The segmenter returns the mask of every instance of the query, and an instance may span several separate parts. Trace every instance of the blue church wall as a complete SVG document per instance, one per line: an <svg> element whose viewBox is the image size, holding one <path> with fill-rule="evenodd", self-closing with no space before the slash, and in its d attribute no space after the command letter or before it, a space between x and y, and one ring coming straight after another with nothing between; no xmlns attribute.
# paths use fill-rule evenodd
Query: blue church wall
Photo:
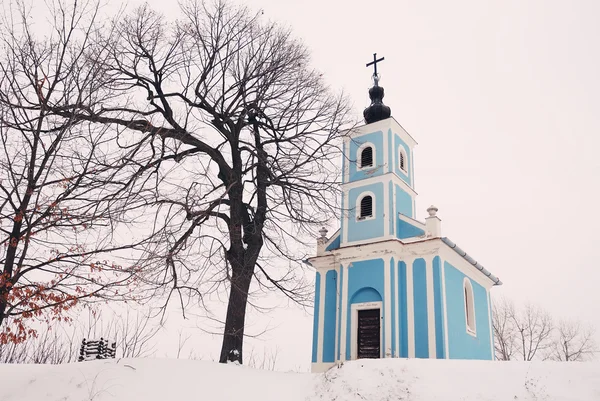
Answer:
<svg viewBox="0 0 600 401"><path fill-rule="evenodd" d="M384 268L386 267L383 258L363 261L353 262L348 269L348 301L346 335L346 359L351 359L351 325L352 311L351 306L352 304L368 302L378 302L383 300L384 288ZM382 349L385 349L385 336L383 336ZM384 325L388 322L382 321L382 333ZM385 316L385 310L382 310L382 316ZM385 308L384 304L381 308Z"/></svg>
<svg viewBox="0 0 600 401"><path fill-rule="evenodd" d="M436 339L436 358L441 359L445 358L444 347L445 347L444 334L444 318L442 302L442 286L441 263L440 257L436 256L433 260L433 276L434 298L434 307Z"/></svg>
<svg viewBox="0 0 600 401"><path fill-rule="evenodd" d="M489 311L487 292L484 287L471 279L473 289L476 324L476 337L466 332L466 323L463 282L466 276L448 262L444 262L445 278L446 304L448 321L449 358L454 359L479 359L488 360L492 359L491 344L491 336L488 317Z"/></svg>
<svg viewBox="0 0 600 401"><path fill-rule="evenodd" d="M397 135L395 135L394 142L394 153L396 170L395 171L398 176L408 184L412 186L412 183L410 178L411 174L412 166L412 156L410 152L410 147ZM404 172L400 169L399 152L400 147L404 148L407 158L406 162L407 170L408 174Z"/></svg>
<svg viewBox="0 0 600 401"><path fill-rule="evenodd" d="M384 195L384 183L376 183L352 189L348 192L349 208L353 209L349 214L347 221L348 227L348 236L347 241L349 242L380 237L384 235ZM357 220L357 214L359 211L357 207L357 201L360 195L366 192L372 192L374 195L374 218L363 220Z"/></svg>
<svg viewBox="0 0 600 401"><path fill-rule="evenodd" d="M409 217L414 218L413 213L413 200L411 196L406 192L398 185L396 185L396 212L401 213Z"/></svg>
<svg viewBox="0 0 600 401"><path fill-rule="evenodd" d="M340 246L340 240L341 232L342 232L340 229L340 234L336 236L330 244L326 247L326 251L330 251L336 249L338 249Z"/></svg>
<svg viewBox="0 0 600 401"><path fill-rule="evenodd" d="M426 266L424 258L418 258L413 263L413 283L414 305L415 346L415 356L418 358L429 358L429 353L428 317L427 302Z"/></svg>
<svg viewBox="0 0 600 401"><path fill-rule="evenodd" d="M424 235L426 231L413 225L397 217L397 238L401 239L414 237Z"/></svg>
<svg viewBox="0 0 600 401"><path fill-rule="evenodd" d="M399 303L400 335L400 357L407 358L408 356L408 331L407 308L407 300L406 277L406 263L402 261L398 261L398 278L397 282L398 288Z"/></svg>
<svg viewBox="0 0 600 401"><path fill-rule="evenodd" d="M325 283L324 328L323 351L323 362L335 362L335 346L336 300L337 274L335 270L329 270L325 277Z"/></svg>
<svg viewBox="0 0 600 401"><path fill-rule="evenodd" d="M313 333L312 356L312 361L313 363L317 362L318 344L318 328L319 316L320 294L320 274L321 273L317 272L315 282L315 291L314 310L313 317L314 315L313 328Z"/></svg>
<svg viewBox="0 0 600 401"><path fill-rule="evenodd" d="M377 131L375 132L355 137L349 140L349 182L371 177L381 175L386 172L383 167L384 158L383 131ZM374 148L373 156L374 158L373 168L369 168L361 171L357 163L358 159L358 155L357 151L360 146L367 142L373 144Z"/></svg>
<svg viewBox="0 0 600 401"><path fill-rule="evenodd" d="M337 344L336 353L336 359L339 360L341 356L340 346L341 342L340 343L341 337L341 328L342 316L341 318L342 310L341 306L338 311L339 315L338 320L337 334L338 333L336 344ZM344 282L344 269L340 265L339 283L340 289L343 288ZM338 305L342 305L342 291L340 291L338 297Z"/></svg>

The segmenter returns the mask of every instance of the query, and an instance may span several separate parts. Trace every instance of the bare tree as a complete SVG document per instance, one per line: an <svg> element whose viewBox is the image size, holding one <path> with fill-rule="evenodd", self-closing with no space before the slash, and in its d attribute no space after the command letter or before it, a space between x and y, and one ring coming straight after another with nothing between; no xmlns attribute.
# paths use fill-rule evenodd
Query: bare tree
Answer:
<svg viewBox="0 0 600 401"><path fill-rule="evenodd" d="M309 51L285 29L261 19L261 15L220 1L210 5L193 0L182 3L180 20L169 22L145 5L108 27L96 50L104 56L94 59L103 76L101 91L106 102L73 102L70 108L52 109L58 114L82 122L95 122L113 127L126 142L138 137L137 146L156 146L155 173L156 238L144 264L145 280L159 287L167 287L166 301L176 296L184 309L192 295L201 302L208 293L227 291L228 297L220 360L241 362L246 324L246 312L253 291L279 290L295 303L306 304L310 302L312 290L303 280L302 261L306 253L307 237L338 213L338 165L340 129L350 123L348 103L344 96L333 94L324 83L320 73L310 67Z"/></svg>
<svg viewBox="0 0 600 401"><path fill-rule="evenodd" d="M139 145L118 142L118 134L109 128L78 119L69 111L74 104L95 104L102 101L101 56L92 41L99 26L97 22L98 4L91 1L76 2L69 6L58 0L50 10L52 26L43 39L36 39L29 25L31 20L28 10L23 6L6 15L0 35L0 168L0 299L0 343L23 341L36 331L27 321L41 320L48 322L69 319L65 312L81 303L112 299L132 299L132 288L140 268L135 263L121 264L115 252L122 251L121 256L128 255L138 245L131 230L121 237L114 236L124 221L125 212L136 210L144 202L135 200L140 193L129 190L140 167L127 161L134 156L143 163Z"/></svg>
<svg viewBox="0 0 600 401"><path fill-rule="evenodd" d="M503 298L493 303L493 330L495 353L496 360L508 361L512 359L517 348L516 339L516 329L513 323L512 316L515 316L514 305L515 304Z"/></svg>
<svg viewBox="0 0 600 401"><path fill-rule="evenodd" d="M62 322L40 328L38 336L30 336L20 342L9 342L5 344L0 344L0 363L17 363L58 364L78 361L80 347L82 338L98 340L102 337L117 344L117 358L135 358L152 356L155 349L154 339L162 327L146 313L128 311L124 314L117 314L107 309L103 311L93 310L88 311L87 319L75 319L72 323Z"/></svg>
<svg viewBox="0 0 600 401"><path fill-rule="evenodd" d="M493 314L493 323L495 354L497 360L508 360L519 359L530 361L537 357L547 357L548 351L552 344L552 335L554 331L553 321L550 315L542 309L532 304L527 304L522 308L516 308L511 300L501 299L494 303Z"/></svg>
<svg viewBox="0 0 600 401"><path fill-rule="evenodd" d="M123 314L108 310L100 311L89 311L87 323L80 326L79 333L80 337L88 339L95 339L104 338L109 340L109 342L116 342L117 357L128 358L139 358L148 357L154 354L156 345L154 339L162 327L158 323L155 319L151 318L149 311L134 311L129 308Z"/></svg>
<svg viewBox="0 0 600 401"><path fill-rule="evenodd" d="M550 352L550 359L558 361L583 361L592 358L597 351L598 353L598 348L594 339L595 335L595 330L591 327L583 327L580 322L563 320L559 322Z"/></svg>
<svg viewBox="0 0 600 401"><path fill-rule="evenodd" d="M279 352L279 348L275 346L275 349L268 350L263 348L263 353L262 358L257 356L253 347L250 352L247 365L250 367L257 369L274 371L276 369L278 356Z"/></svg>
<svg viewBox="0 0 600 401"><path fill-rule="evenodd" d="M532 361L538 352L543 353L551 346L551 337L553 330L553 322L551 316L546 312L540 308L530 304L526 304L522 311L513 310L510 317L516 330L517 344L517 348L519 355L526 361Z"/></svg>

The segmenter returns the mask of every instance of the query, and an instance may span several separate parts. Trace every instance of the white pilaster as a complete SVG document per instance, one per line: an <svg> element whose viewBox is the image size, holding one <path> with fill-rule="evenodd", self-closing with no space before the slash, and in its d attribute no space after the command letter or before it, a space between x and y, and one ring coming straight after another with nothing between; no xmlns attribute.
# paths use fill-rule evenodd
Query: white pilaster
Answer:
<svg viewBox="0 0 600 401"><path fill-rule="evenodd" d="M385 341L385 345L384 358L392 355L391 341L392 337L391 332L392 327L391 324L392 323L391 316L391 275L390 271L392 258L390 257L385 265L384 272L384 284L385 316L384 325Z"/></svg>
<svg viewBox="0 0 600 401"><path fill-rule="evenodd" d="M492 360L496 360L495 359L494 336L492 322L492 313L493 311L491 301L490 293L489 289L486 289L488 304L488 321L490 333L490 337L489 335L490 340L491 352Z"/></svg>
<svg viewBox="0 0 600 401"><path fill-rule="evenodd" d="M343 205L345 206L342 210L341 218L343 221L343 229L340 235L341 235L340 241L342 245L348 241L348 231L349 221L351 217L350 215L356 212L351 212L353 206L349 205L349 191L347 190L342 191L342 196L344 200Z"/></svg>
<svg viewBox="0 0 600 401"><path fill-rule="evenodd" d="M413 284L413 265L414 259L406 260L406 275L407 297L407 320L408 354L408 358L415 358L415 337L414 314L414 291Z"/></svg>
<svg viewBox="0 0 600 401"><path fill-rule="evenodd" d="M390 171L389 150L391 145L389 141L390 141L389 129L384 129L382 131L384 138L382 138L385 145L383 150L384 156L383 154L384 162L384 171L388 172Z"/></svg>
<svg viewBox="0 0 600 401"><path fill-rule="evenodd" d="M320 296L319 309L318 330L317 363L323 362L323 353L324 331L324 319L325 299L326 277L326 271L320 271Z"/></svg>
<svg viewBox="0 0 600 401"><path fill-rule="evenodd" d="M433 258L426 258L426 282L427 304L428 326L428 342L429 358L435 358L436 353L435 320L434 294L433 275Z"/></svg>
<svg viewBox="0 0 600 401"><path fill-rule="evenodd" d="M445 351L445 359L449 359L449 350L448 329L448 323L447 304L446 300L447 298L446 293L444 260L440 258L441 277L442 299L443 310L444 324Z"/></svg>
<svg viewBox="0 0 600 401"><path fill-rule="evenodd" d="M398 214L398 210L396 210L397 200L397 194L396 185L392 183L393 199L393 205L390 205L390 210L392 211L393 215L393 220L392 218L393 224L393 236L396 237L397 230L396 225L397 227Z"/></svg>
<svg viewBox="0 0 600 401"><path fill-rule="evenodd" d="M341 317L342 321L341 323L340 350L340 361L346 361L346 354L347 332L347 326L348 292L348 274L349 270L347 265L343 265L342 268L344 271L344 278L342 288L342 301L341 305L342 309Z"/></svg>

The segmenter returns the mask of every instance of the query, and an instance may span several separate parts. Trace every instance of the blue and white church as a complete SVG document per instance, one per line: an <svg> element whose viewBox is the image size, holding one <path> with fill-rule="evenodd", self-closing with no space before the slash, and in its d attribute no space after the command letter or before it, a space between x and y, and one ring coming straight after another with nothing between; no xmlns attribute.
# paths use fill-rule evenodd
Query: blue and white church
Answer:
<svg viewBox="0 0 600 401"><path fill-rule="evenodd" d="M371 105L363 111L366 124L345 133L343 142L342 215L339 231L328 237L326 228L321 230L317 243L317 255L306 261L316 269L312 358L312 372L321 372L340 362L364 358L421 358L490 360L494 358L490 290L502 282L448 238L442 236L440 219L434 206L427 208L428 215L423 222L416 219L415 210L414 167L413 150L417 143L409 133L392 117L390 108L383 104L384 89L379 84L376 56L367 66L374 65L373 84L369 91Z"/></svg>

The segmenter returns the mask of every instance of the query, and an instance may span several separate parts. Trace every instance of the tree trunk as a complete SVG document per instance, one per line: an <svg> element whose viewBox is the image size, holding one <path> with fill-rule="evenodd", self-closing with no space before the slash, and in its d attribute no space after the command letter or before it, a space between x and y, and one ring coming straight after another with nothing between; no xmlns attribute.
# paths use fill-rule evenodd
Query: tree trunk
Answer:
<svg viewBox="0 0 600 401"><path fill-rule="evenodd" d="M245 328L245 322L248 294L253 275L253 265L250 267L240 266L238 261L238 268L234 267L232 271L231 286L225 323L224 334L219 362L222 363L236 362L242 364L244 330ZM233 261L245 260L243 256L240 259L228 253L228 260Z"/></svg>

